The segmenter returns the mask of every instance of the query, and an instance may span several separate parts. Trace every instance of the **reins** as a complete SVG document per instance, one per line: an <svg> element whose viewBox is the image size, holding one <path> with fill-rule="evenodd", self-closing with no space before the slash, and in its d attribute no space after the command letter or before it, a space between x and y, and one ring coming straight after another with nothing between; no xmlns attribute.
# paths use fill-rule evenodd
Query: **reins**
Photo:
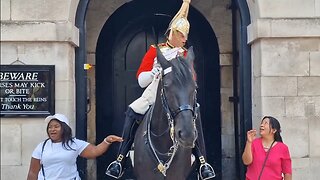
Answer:
<svg viewBox="0 0 320 180"><path fill-rule="evenodd" d="M178 144L177 141L173 141L172 140L173 144L169 149L169 152L172 148L172 154L167 154L169 155L169 159L164 163L161 161L152 142L150 134L151 130L151 124L152 116L154 108L154 104L152 107L151 105L150 113L151 113L148 120L147 125L147 138L151 149L153 154L155 157L157 161L158 165L157 164L157 169L164 175L162 176L166 176L166 172L169 168L176 153L178 148Z"/></svg>
<svg viewBox="0 0 320 180"><path fill-rule="evenodd" d="M153 144L151 137L153 133L151 129L151 125L152 117L155 105L150 106L150 115L147 121L147 140L149 143L152 153L154 156L157 162L157 169L164 175L162 176L166 176L166 172L169 168L177 151L179 146L175 136L174 124L174 120L177 115L183 111L190 110L192 113L194 122L197 117L197 114L195 110L195 105L193 106L189 105L191 104L183 105L179 106L176 110L172 111L171 111L169 106L164 88L163 79L162 79L167 73L171 72L171 66L163 71L164 72L163 76L160 77L161 88L160 92L161 102L167 118L168 122L168 129L167 129L162 133L158 136L163 136L168 130L169 128L170 137L172 142L172 146L169 149L167 153L161 153L157 150ZM164 162L160 159L158 154L163 155L165 155L169 157L166 162ZM196 92L195 90L194 99L194 104L196 104Z"/></svg>

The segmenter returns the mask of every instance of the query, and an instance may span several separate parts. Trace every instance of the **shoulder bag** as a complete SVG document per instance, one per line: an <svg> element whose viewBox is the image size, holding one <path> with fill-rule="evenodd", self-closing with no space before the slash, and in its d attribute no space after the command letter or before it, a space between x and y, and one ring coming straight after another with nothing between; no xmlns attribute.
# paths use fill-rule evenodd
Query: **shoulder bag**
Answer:
<svg viewBox="0 0 320 180"><path fill-rule="evenodd" d="M40 161L42 173L44 177L44 180L46 179L45 176L44 168L43 165L42 160L42 156L46 142L50 139L49 138L45 140L42 146L41 155L41 161Z"/></svg>
<svg viewBox="0 0 320 180"><path fill-rule="evenodd" d="M262 168L259 175L258 180L260 180L262 173L266 164L266 162L270 153L270 151L272 147L275 142L275 140L274 140L271 145L269 149L268 150L266 157L263 163Z"/></svg>

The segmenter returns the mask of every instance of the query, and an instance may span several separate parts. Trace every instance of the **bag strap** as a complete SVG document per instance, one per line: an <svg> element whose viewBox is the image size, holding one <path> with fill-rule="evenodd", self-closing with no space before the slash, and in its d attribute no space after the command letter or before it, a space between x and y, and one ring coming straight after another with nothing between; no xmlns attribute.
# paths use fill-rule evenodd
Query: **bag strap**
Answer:
<svg viewBox="0 0 320 180"><path fill-rule="evenodd" d="M263 163L262 168L259 175L258 180L260 180L262 173L266 164L266 162L270 153L270 151L272 147L275 142L275 140L274 140L271 145L269 149L268 150L266 157Z"/></svg>
<svg viewBox="0 0 320 180"><path fill-rule="evenodd" d="M46 142L50 139L49 138L45 140L42 146L41 155L41 159L42 161L42 156ZM40 161L42 173L44 177L45 180L45 174L44 170L43 163Z"/></svg>

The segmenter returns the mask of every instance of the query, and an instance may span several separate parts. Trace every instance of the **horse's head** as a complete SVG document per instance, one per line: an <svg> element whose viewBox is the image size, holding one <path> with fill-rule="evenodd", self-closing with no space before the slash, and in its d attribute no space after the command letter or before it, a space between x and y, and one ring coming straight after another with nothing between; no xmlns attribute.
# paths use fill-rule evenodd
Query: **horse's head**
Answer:
<svg viewBox="0 0 320 180"><path fill-rule="evenodd" d="M162 103L166 111L168 120L169 120L174 128L174 133L171 134L175 139L181 146L189 148L193 148L196 139L198 134L196 128L195 124L196 114L195 110L196 102L196 87L195 76L193 66L194 54L192 46L188 51L187 56L185 59L181 56L175 57L177 58L167 61L158 48L157 59L161 66L163 70L163 74L161 82L158 87L161 88L161 93Z"/></svg>

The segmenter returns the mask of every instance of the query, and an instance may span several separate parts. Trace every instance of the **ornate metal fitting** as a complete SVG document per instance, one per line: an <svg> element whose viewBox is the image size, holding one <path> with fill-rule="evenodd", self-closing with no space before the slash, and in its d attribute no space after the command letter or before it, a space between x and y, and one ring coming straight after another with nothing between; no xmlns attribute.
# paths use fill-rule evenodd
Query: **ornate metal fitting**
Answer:
<svg viewBox="0 0 320 180"><path fill-rule="evenodd" d="M205 160L203 156L200 156L199 159L201 164L204 164L205 162Z"/></svg>
<svg viewBox="0 0 320 180"><path fill-rule="evenodd" d="M170 113L166 113L167 117L167 119L171 121L172 118L171 117Z"/></svg>
<svg viewBox="0 0 320 180"><path fill-rule="evenodd" d="M157 167L158 169L161 173L164 172L165 168L165 166L161 163L159 163Z"/></svg>
<svg viewBox="0 0 320 180"><path fill-rule="evenodd" d="M117 161L120 161L121 162L124 156L121 154L120 154L117 159Z"/></svg>
<svg viewBox="0 0 320 180"><path fill-rule="evenodd" d="M174 127L172 125L170 128L170 136L173 141L174 139Z"/></svg>

